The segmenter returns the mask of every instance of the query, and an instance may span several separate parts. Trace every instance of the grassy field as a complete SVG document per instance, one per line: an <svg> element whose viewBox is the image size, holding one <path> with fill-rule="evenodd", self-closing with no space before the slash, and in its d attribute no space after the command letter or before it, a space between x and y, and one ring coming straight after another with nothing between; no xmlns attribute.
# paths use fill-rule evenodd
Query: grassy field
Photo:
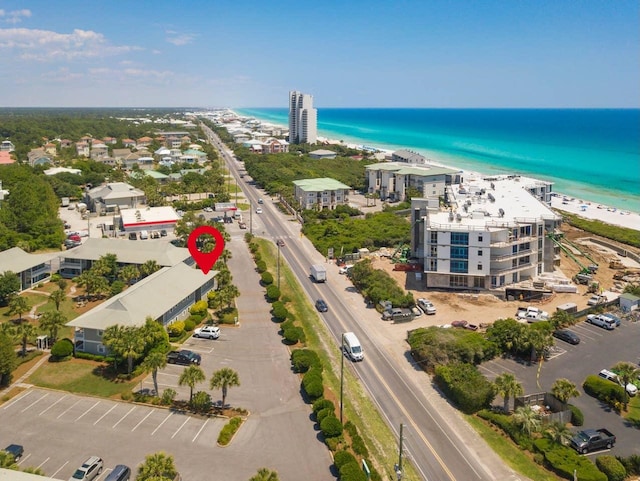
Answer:
<svg viewBox="0 0 640 481"><path fill-rule="evenodd" d="M628 411L625 418L631 422L636 426L640 427L640 396L634 396L630 401L628 407Z"/></svg>
<svg viewBox="0 0 640 481"><path fill-rule="evenodd" d="M398 450L398 440L357 378L345 369L344 412L345 420L351 420L358 428L360 435L364 438L370 453L370 458L377 463L376 467L384 479L395 479L392 467L397 462ZM323 374L326 386L332 391L335 400L340 394L340 364L342 356L339 347L307 298L294 275L285 263L281 261L281 286L282 298L290 300L289 308L304 326L306 337L306 347L317 351L325 366ZM270 272L276 273L277 248L272 242L262 239L254 238L261 248L262 259L267 263ZM403 463L404 473L403 480L416 480L421 479L410 462ZM274 332L278 329L274 324Z"/></svg>
<svg viewBox="0 0 640 481"><path fill-rule="evenodd" d="M103 371L107 367L105 363L78 359L73 359L69 361L43 364L37 371L28 378L27 382L37 386L109 398L118 396L124 392L132 390L138 381L134 380L127 382L113 381L102 375Z"/></svg>

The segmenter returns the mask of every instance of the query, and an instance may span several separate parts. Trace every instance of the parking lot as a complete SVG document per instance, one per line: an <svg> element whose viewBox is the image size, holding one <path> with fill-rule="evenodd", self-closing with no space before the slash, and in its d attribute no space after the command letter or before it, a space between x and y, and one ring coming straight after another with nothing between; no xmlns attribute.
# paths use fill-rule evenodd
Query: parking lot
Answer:
<svg viewBox="0 0 640 481"><path fill-rule="evenodd" d="M640 359L640 323L624 322L611 332L582 321L569 329L580 336L581 342L576 346L556 339L549 360L543 363L539 380L537 378L538 364L499 358L481 365L480 370L490 381L503 372L511 372L523 386L525 395L550 390L555 380L559 378L566 378L573 382L581 393L580 397L572 398L569 402L580 408L585 416L584 428L607 428L617 436L617 443L611 451L614 455L628 456L632 454L640 454L640 436L637 429L628 425L623 418L598 400L584 393L582 383L589 374L597 375L600 370L609 369L618 362L625 361L637 364Z"/></svg>

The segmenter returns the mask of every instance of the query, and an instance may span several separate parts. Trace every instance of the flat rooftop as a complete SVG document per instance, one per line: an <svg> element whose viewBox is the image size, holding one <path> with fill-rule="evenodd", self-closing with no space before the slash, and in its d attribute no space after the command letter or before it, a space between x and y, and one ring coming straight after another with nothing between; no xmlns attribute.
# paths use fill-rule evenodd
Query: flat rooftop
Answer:
<svg viewBox="0 0 640 481"><path fill-rule="evenodd" d="M159 225L164 224L175 224L180 218L173 208L168 206L162 206L160 207L151 207L124 209L120 211L122 222L125 228L139 227Z"/></svg>

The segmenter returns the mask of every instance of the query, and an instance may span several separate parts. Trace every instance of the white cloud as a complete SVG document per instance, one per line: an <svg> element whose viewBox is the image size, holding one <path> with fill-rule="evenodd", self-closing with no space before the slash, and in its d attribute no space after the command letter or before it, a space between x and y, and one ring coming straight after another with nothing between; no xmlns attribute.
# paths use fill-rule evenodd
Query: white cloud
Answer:
<svg viewBox="0 0 640 481"><path fill-rule="evenodd" d="M155 70L151 69L133 68L115 69L107 67L101 67L99 68L92 68L88 69L88 73L94 78L108 78L111 80L122 81L143 79L147 81L153 81L160 83L175 78L175 73L167 70L163 71Z"/></svg>
<svg viewBox="0 0 640 481"><path fill-rule="evenodd" d="M43 73L41 77L47 81L62 82L68 82L84 78L86 76L82 73L70 71L67 67L62 67L55 71L51 71Z"/></svg>
<svg viewBox="0 0 640 481"><path fill-rule="evenodd" d="M171 30L167 30L165 33L168 35L166 39L167 42L177 46L183 46L192 43L196 36L195 34L186 33L184 34L179 34L178 32Z"/></svg>
<svg viewBox="0 0 640 481"><path fill-rule="evenodd" d="M71 33L67 34L44 30L20 28L12 28L10 29L0 29L0 50L10 50L16 53L18 57L25 60L44 61L74 60L118 55L137 50L143 50L139 47L124 45L120 46L112 45L102 34L92 31L76 29Z"/></svg>
<svg viewBox="0 0 640 481"><path fill-rule="evenodd" d="M0 20L1 20L7 23L15 24L21 22L23 18L31 18L31 11L27 9L16 10L10 11L6 11L0 8Z"/></svg>

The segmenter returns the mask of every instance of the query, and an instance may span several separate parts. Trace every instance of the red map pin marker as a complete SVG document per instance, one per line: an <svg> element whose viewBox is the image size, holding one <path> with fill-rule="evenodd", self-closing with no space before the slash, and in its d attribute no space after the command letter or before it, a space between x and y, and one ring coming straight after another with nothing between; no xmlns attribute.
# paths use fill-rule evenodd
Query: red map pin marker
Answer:
<svg viewBox="0 0 640 481"><path fill-rule="evenodd" d="M213 227L205 225L195 228L189 236L187 244L190 254L204 274L208 273L217 261L224 249L224 239L221 233ZM206 253L199 251L197 247L197 239L204 234L208 234L214 237L215 245L213 251Z"/></svg>

